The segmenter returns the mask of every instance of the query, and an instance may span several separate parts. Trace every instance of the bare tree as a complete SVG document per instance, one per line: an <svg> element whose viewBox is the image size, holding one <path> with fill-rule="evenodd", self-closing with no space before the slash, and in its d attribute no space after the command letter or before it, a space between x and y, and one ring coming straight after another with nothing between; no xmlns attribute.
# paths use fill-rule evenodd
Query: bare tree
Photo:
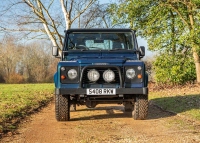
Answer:
<svg viewBox="0 0 200 143"><path fill-rule="evenodd" d="M89 28L109 28L120 27L116 24L113 24L111 12L110 14L109 10L109 6L111 5L107 4L102 4L96 3L90 7L93 7L87 11L83 16L81 22L80 20L82 27Z"/></svg>
<svg viewBox="0 0 200 143"><path fill-rule="evenodd" d="M51 55L50 56L51 52L49 48L45 48L43 47L47 47L48 44L40 42L36 43L35 42L27 45L25 45L25 47L23 50L23 57L21 61L23 66L20 67L22 67L21 69L24 79L28 82L43 82L54 81L52 80L53 75L56 71L56 65L57 61Z"/></svg>
<svg viewBox="0 0 200 143"><path fill-rule="evenodd" d="M93 27L107 27L102 22L101 18L105 13L105 8L102 9L97 0L64 0L56 1L52 0L48 1L42 0L7 0L1 2L0 9L0 32L7 35L13 35L7 39L7 44L5 38L3 44L4 45L0 44L0 51L2 56L0 56L0 71L2 76L7 80L12 75L16 74L22 76L26 80L26 79L33 82L39 82L46 81L52 78L54 72L52 66L55 67L57 61L50 58L50 52L46 50L41 46L38 46L36 39L46 39L50 40L53 46L62 47L64 34L64 30L69 28L84 27L90 28ZM34 44L28 46L25 44L27 40L22 39L24 38L32 40ZM16 32L15 38L11 38L14 34ZM17 44L21 43L21 45Z"/></svg>
<svg viewBox="0 0 200 143"><path fill-rule="evenodd" d="M0 82L12 83L33 82L52 82L53 80L53 76L56 71L56 67L58 60L59 59L55 60L55 58L51 56L51 50L47 47L51 46L49 45L50 44L43 41L30 43L24 45L18 44L16 38L12 36L6 36L1 40L0 41L0 54L1 52L0 59Z"/></svg>
<svg viewBox="0 0 200 143"><path fill-rule="evenodd" d="M62 47L63 39L63 30L71 28L73 24L74 26L77 24L77 20L81 17L81 15L89 9L93 4L97 2L96 0L60 0L60 6L58 6L59 2L53 0L49 1L41 0L15 0L13 1L7 1L6 6L1 12L0 16L7 14L10 18L14 13L14 18L10 20L12 20L12 22L16 24L14 28L7 28L4 24L4 26L0 25L1 29L1 30L14 31L21 31L26 32L26 36L31 36L32 38L36 38L36 35L32 33L37 33L37 36L44 38L48 37L53 45L54 46ZM18 29L16 27L17 25ZM15 11L16 13L13 12Z"/></svg>
<svg viewBox="0 0 200 143"><path fill-rule="evenodd" d="M12 37L8 36L3 39L0 46L0 51L1 55L0 58L0 62L1 74L6 82L9 83L11 75L16 74L17 72L18 64L20 60L21 50L20 46L15 44L15 41L14 37Z"/></svg>

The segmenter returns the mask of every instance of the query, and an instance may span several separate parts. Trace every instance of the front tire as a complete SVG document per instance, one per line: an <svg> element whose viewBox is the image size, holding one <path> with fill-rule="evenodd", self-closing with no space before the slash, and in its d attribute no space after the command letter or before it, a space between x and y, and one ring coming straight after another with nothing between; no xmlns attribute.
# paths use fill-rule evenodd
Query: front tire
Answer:
<svg viewBox="0 0 200 143"><path fill-rule="evenodd" d="M57 121L69 121L70 119L70 97L66 95L55 95L55 113Z"/></svg>
<svg viewBox="0 0 200 143"><path fill-rule="evenodd" d="M132 117L136 120L142 120L146 119L146 118L148 114L148 95L138 95L136 98L136 100L134 104L134 110L132 112Z"/></svg>

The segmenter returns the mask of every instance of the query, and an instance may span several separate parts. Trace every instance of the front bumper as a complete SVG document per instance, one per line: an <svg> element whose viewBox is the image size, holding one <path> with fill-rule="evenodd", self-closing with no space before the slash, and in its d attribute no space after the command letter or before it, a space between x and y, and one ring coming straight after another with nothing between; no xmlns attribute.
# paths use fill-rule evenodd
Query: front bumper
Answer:
<svg viewBox="0 0 200 143"><path fill-rule="evenodd" d="M116 95L128 94L137 95L148 95L148 88L146 87L142 87L144 88L117 88L116 91ZM58 95L74 94L81 95L86 95L86 89L82 88L76 88L78 89L70 88L56 88L55 90L55 94Z"/></svg>

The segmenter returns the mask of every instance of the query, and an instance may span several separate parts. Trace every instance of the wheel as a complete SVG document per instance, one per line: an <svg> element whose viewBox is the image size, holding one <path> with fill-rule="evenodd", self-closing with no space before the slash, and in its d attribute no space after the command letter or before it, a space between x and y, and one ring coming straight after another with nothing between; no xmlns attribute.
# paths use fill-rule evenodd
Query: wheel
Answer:
<svg viewBox="0 0 200 143"><path fill-rule="evenodd" d="M146 119L148 112L148 95L138 95L136 98L136 100L134 104L134 110L132 112L132 117L136 120L142 120Z"/></svg>
<svg viewBox="0 0 200 143"><path fill-rule="evenodd" d="M132 103L130 102L125 102L124 105L124 111L127 112L131 112L132 111L134 107Z"/></svg>
<svg viewBox="0 0 200 143"><path fill-rule="evenodd" d="M66 95L56 95L55 98L55 112L57 121L69 121L70 119L70 97Z"/></svg>
<svg viewBox="0 0 200 143"><path fill-rule="evenodd" d="M86 102L86 107L91 108L95 108L97 104L96 101L92 101L88 100Z"/></svg>

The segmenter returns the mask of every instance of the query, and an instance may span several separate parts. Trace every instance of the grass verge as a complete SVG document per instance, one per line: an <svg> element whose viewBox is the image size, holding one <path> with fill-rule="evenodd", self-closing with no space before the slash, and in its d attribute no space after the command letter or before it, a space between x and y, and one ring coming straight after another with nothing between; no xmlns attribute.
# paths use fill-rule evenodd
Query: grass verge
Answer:
<svg viewBox="0 0 200 143"><path fill-rule="evenodd" d="M1 88L0 95L0 133L11 131L17 128L17 124L20 120L21 119L43 106L47 104L48 102L52 100L53 96L54 85L52 84L0 84L0 90Z"/></svg>
<svg viewBox="0 0 200 143"><path fill-rule="evenodd" d="M188 85L186 86L185 86L177 88L176 87L168 89L156 90L151 90L150 93L149 97L151 101L162 108L162 109L174 112L178 114L183 115L188 118L200 121L200 86L198 85Z"/></svg>

